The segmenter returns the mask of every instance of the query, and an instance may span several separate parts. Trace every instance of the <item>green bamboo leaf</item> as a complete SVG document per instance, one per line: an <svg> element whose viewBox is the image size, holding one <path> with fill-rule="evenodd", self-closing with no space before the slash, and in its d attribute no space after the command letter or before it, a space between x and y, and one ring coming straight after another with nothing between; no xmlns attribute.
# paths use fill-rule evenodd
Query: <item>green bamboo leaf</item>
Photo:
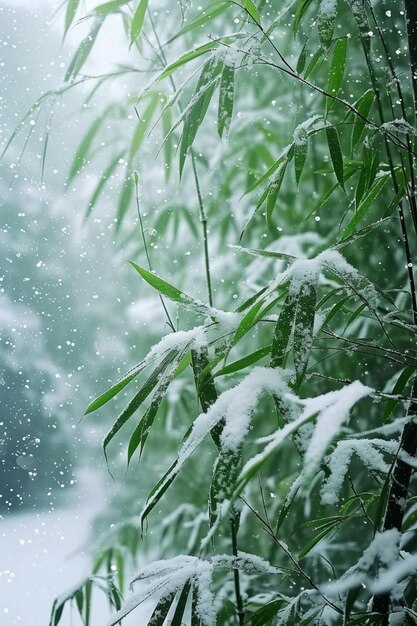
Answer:
<svg viewBox="0 0 417 626"><path fill-rule="evenodd" d="M285 174L288 163L286 159L278 169L269 186L267 195L266 200L266 215L267 223L270 224L272 216Z"/></svg>
<svg viewBox="0 0 417 626"><path fill-rule="evenodd" d="M172 126L172 117L171 108L166 108L162 115L162 131L165 138L163 146L164 161L165 169L165 177L168 181L171 168L172 157L173 143L173 135L169 133Z"/></svg>
<svg viewBox="0 0 417 626"><path fill-rule="evenodd" d="M195 139L197 132L203 121L206 114L217 84L217 80L223 64L218 62L218 60L212 57L206 63L203 68L196 87L192 100L193 104L184 117L184 125L179 152L179 172L181 178L187 154L191 148Z"/></svg>
<svg viewBox="0 0 417 626"><path fill-rule="evenodd" d="M118 11L121 7L129 3L132 0L111 0L95 7L94 11L96 14L105 16Z"/></svg>
<svg viewBox="0 0 417 626"><path fill-rule="evenodd" d="M334 31L337 12L337 4L336 0L321 0L321 1L317 17L317 26L320 42L325 49L328 49L332 41Z"/></svg>
<svg viewBox="0 0 417 626"><path fill-rule="evenodd" d="M296 300L296 309L294 321L294 332L293 351L294 363L297 379L297 385L300 385L305 374L308 363L313 342L313 335L317 294L317 289L315 284L309 283L304 283L299 290Z"/></svg>
<svg viewBox="0 0 417 626"><path fill-rule="evenodd" d="M291 336L296 313L296 299L293 294L289 292L284 302L275 327L274 332L271 349L271 358L270 367L278 367L282 366L287 351Z"/></svg>
<svg viewBox="0 0 417 626"><path fill-rule="evenodd" d="M280 510L275 527L275 531L277 534L287 516L295 499L300 487L300 484L296 485L298 478L296 478L295 481L289 490L285 501Z"/></svg>
<svg viewBox="0 0 417 626"><path fill-rule="evenodd" d="M198 591L194 585L193 587L192 593L191 616L191 626L201 626L201 622L199 614L199 600Z"/></svg>
<svg viewBox="0 0 417 626"><path fill-rule="evenodd" d="M402 393L405 387L410 379L413 375L415 371L415 367L411 366L408 366L403 369L394 386L391 392L394 395ZM394 412L400 401L394 399L390 399L386 404L383 416L382 423L386 423L391 416Z"/></svg>
<svg viewBox="0 0 417 626"><path fill-rule="evenodd" d="M258 257L264 257L274 259L282 260L291 263L297 259L295 256L285 253L277 251L248 248L233 244L228 244L228 248L229 247L240 252L243 252L250 255Z"/></svg>
<svg viewBox="0 0 417 626"><path fill-rule="evenodd" d="M366 307L366 303L361 303L355 310L348 319L345 326L344 331L358 318L361 313Z"/></svg>
<svg viewBox="0 0 417 626"><path fill-rule="evenodd" d="M324 57L324 52L322 47L320 47L313 56L308 64L304 74L304 78L306 79L313 74L315 70L323 59Z"/></svg>
<svg viewBox="0 0 417 626"><path fill-rule="evenodd" d="M136 155L145 137L151 121L160 100L160 95L156 93L152 93L149 97L149 102L136 127L136 129L133 135L129 151L129 160L132 160Z"/></svg>
<svg viewBox="0 0 417 626"><path fill-rule="evenodd" d="M351 296L349 295L343 298L339 301L333 305L330 311L327 315L323 324L323 326L324 326L328 325L331 320L343 307L345 303L349 300Z"/></svg>
<svg viewBox="0 0 417 626"><path fill-rule="evenodd" d="M89 626L90 624L91 612L91 604L92 586L92 582L91 580L87 580L85 587L85 619L84 617L85 626Z"/></svg>
<svg viewBox="0 0 417 626"><path fill-rule="evenodd" d="M368 118L371 108L375 98L375 94L373 90L369 89L364 93L354 105L357 110L363 118ZM352 131L351 143L352 151L360 141L365 131L365 126L366 122L359 116L355 116Z"/></svg>
<svg viewBox="0 0 417 626"><path fill-rule="evenodd" d="M176 70L206 53L218 48L221 42L219 41L213 41L200 46L186 53L180 57L175 61L167 66L159 76L157 80L159 81L164 79L170 76Z"/></svg>
<svg viewBox="0 0 417 626"><path fill-rule="evenodd" d="M348 40L347 37L342 37L336 41L331 63L327 88L327 92L336 97L341 87L345 70L348 44ZM331 106L332 106L333 100L329 98L326 101L326 109L328 112Z"/></svg>
<svg viewBox="0 0 417 626"><path fill-rule="evenodd" d="M240 359L224 367L215 373L213 377L217 377L235 373L252 365L260 360L266 356L271 353L271 346L265 346Z"/></svg>
<svg viewBox="0 0 417 626"><path fill-rule="evenodd" d="M160 600L159 600L148 622L147 626L163 626L176 595L176 592L165 596Z"/></svg>
<svg viewBox="0 0 417 626"><path fill-rule="evenodd" d="M254 0L239 0L241 4L246 10L247 12L254 21L256 24L260 25L261 23L261 19L257 8L253 1Z"/></svg>
<svg viewBox="0 0 417 626"><path fill-rule="evenodd" d="M340 520L336 520L329 524L322 530L309 542L307 544L300 552L297 559L301 559L305 556L325 537L331 532L340 526Z"/></svg>
<svg viewBox="0 0 417 626"><path fill-rule="evenodd" d="M211 405L216 401L218 396L216 387L213 376L211 374L208 347L204 346L197 350L193 348L192 353L192 365L194 376L195 386L202 410L206 413ZM211 431L211 436L217 448L220 449L221 445L221 434L224 422L220 421Z"/></svg>
<svg viewBox="0 0 417 626"><path fill-rule="evenodd" d="M83 615L83 607L84 597L82 589L81 589L76 592L75 597L77 608L82 619Z"/></svg>
<svg viewBox="0 0 417 626"><path fill-rule="evenodd" d="M347 626L351 611L354 607L355 602L359 594L362 589L362 585L358 585L357 587L350 589L347 595L345 603L343 619L344 619L343 626Z"/></svg>
<svg viewBox="0 0 417 626"><path fill-rule="evenodd" d="M228 134L232 118L234 101L234 88L235 72L234 59L229 63L226 57L226 61L221 75L220 82L218 113L218 132L221 139L223 133Z"/></svg>
<svg viewBox="0 0 417 626"><path fill-rule="evenodd" d="M373 150L364 145L363 150L363 164L360 173L355 192L355 206L358 207L361 201L369 186L370 175L371 171L371 167L373 159Z"/></svg>
<svg viewBox="0 0 417 626"><path fill-rule="evenodd" d="M380 176L375 184L361 202L355 214L345 228L342 233L340 241L347 239L354 231L356 227L363 219L370 207L381 191L390 177L389 173Z"/></svg>
<svg viewBox="0 0 417 626"><path fill-rule="evenodd" d="M283 599L279 599L270 602L259 608L255 613L250 616L248 623L251 626L268 626L272 623L271 621L285 605L286 607L287 601Z"/></svg>
<svg viewBox="0 0 417 626"><path fill-rule="evenodd" d="M150 403L143 416L130 437L128 448L127 463L129 466L132 456L140 446L140 456L141 456L150 431L152 427L158 411L163 399L170 384L177 374L178 367L180 363L189 349L190 344L187 344L183 349L175 354L173 359L157 373L156 389Z"/></svg>
<svg viewBox="0 0 417 626"><path fill-rule="evenodd" d="M88 219L109 179L120 163L122 158L124 155L124 151L116 156L109 164L100 177L100 179L90 198L87 205L87 209L85 215L85 219Z"/></svg>
<svg viewBox="0 0 417 626"><path fill-rule="evenodd" d="M91 146L95 138L109 111L107 109L100 117L96 118L87 131L84 136L77 149L70 167L66 182L68 186L80 172L87 160Z"/></svg>
<svg viewBox="0 0 417 626"><path fill-rule="evenodd" d="M183 618L187 604L188 597L191 589L190 583L187 583L184 587L181 593L171 622L171 626L182 626L183 622Z"/></svg>
<svg viewBox="0 0 417 626"><path fill-rule="evenodd" d="M89 34L81 43L77 49L68 67L64 80L67 82L74 79L79 73L88 58L103 23L103 18L97 18Z"/></svg>
<svg viewBox="0 0 417 626"><path fill-rule="evenodd" d="M350 7L359 30L361 40L366 54L370 53L371 41L371 36L372 34L365 8L365 4L363 2L356 0L347 0Z"/></svg>
<svg viewBox="0 0 417 626"><path fill-rule="evenodd" d="M295 173L296 181L297 187L306 161L308 149L308 136L307 131L303 128L299 127L294 134L294 157Z"/></svg>
<svg viewBox="0 0 417 626"><path fill-rule="evenodd" d="M93 401L87 408L85 412L85 415L95 411L100 408L107 403L113 398L136 377L148 363L144 360L136 366L114 385L109 389Z"/></svg>
<svg viewBox="0 0 417 626"><path fill-rule="evenodd" d="M179 37L190 31L198 29L222 13L228 8L230 7L230 3L222 1L214 3L208 8L204 8L203 14L188 23L179 30L172 38L167 41L167 44L169 44Z"/></svg>
<svg viewBox="0 0 417 626"><path fill-rule="evenodd" d="M122 223L130 204L133 196L133 191L134 187L132 179L130 175L130 162L127 163L125 177L123 182L121 191L119 195L118 203L117 207L116 216L115 229L117 233L120 230Z"/></svg>
<svg viewBox="0 0 417 626"><path fill-rule="evenodd" d="M344 191L344 174L343 157L339 139L338 134L336 128L332 127L326 127L326 135L330 154L335 174L339 184Z"/></svg>
<svg viewBox="0 0 417 626"><path fill-rule="evenodd" d="M172 362L177 356L179 352L175 349L171 349L165 356L160 363L154 370L147 380L142 386L119 416L104 438L102 446L105 457L107 458L106 450L112 440L119 431L127 422L130 418L139 408L157 385L161 376Z"/></svg>
<svg viewBox="0 0 417 626"><path fill-rule="evenodd" d="M186 308L189 308L199 313L206 315L211 312L210 311L209 307L198 301L192 298L166 281L149 271L141 267L132 261L128 261L132 266L142 277L145 281L157 291L171 300L177 302Z"/></svg>
<svg viewBox="0 0 417 626"><path fill-rule="evenodd" d="M61 619L64 607L64 603L60 605L55 609L55 610L53 622L53 626L58 626L59 623Z"/></svg>
<svg viewBox="0 0 417 626"><path fill-rule="evenodd" d="M177 467L178 463L178 459L175 460L150 492L147 499L146 504L140 516L142 529L147 517L163 496L176 478L178 472ZM191 431L191 426L187 432L187 436Z"/></svg>
<svg viewBox="0 0 417 626"><path fill-rule="evenodd" d="M271 178L271 177L276 171L285 159L288 159L288 163L293 157L294 153L294 144L291 144L285 148L278 159L268 168L266 172L251 185L248 187L243 195L248 194L260 185Z"/></svg>
<svg viewBox="0 0 417 626"><path fill-rule="evenodd" d="M226 500L232 501L232 499L241 464L242 451L240 446L237 450L221 450L214 465L212 479L210 487L210 498L209 502L210 520L210 526L212 527L216 524L221 511L221 505Z"/></svg>
<svg viewBox="0 0 417 626"><path fill-rule="evenodd" d="M297 4L297 6L294 19L293 28L294 35L296 34L301 21L305 13L312 2L312 0L299 0Z"/></svg>
<svg viewBox="0 0 417 626"><path fill-rule="evenodd" d="M131 25L130 36L130 45L132 45L139 35L142 29L146 12L148 5L148 0L140 0L132 19Z"/></svg>
<svg viewBox="0 0 417 626"><path fill-rule="evenodd" d="M68 0L65 18L65 23L64 38L72 24L76 14L78 7L80 3L80 0Z"/></svg>
<svg viewBox="0 0 417 626"><path fill-rule="evenodd" d="M300 76L303 72L306 64L307 56L307 44L304 44L299 56L296 67L296 71Z"/></svg>
<svg viewBox="0 0 417 626"><path fill-rule="evenodd" d="M334 192L340 188L339 182L335 183L328 191L324 192L317 202L313 209L306 218L306 222L312 215L316 215L318 212L327 202L330 199ZM344 176L344 180L345 182L355 174L358 168L356 167L351 169L346 170Z"/></svg>

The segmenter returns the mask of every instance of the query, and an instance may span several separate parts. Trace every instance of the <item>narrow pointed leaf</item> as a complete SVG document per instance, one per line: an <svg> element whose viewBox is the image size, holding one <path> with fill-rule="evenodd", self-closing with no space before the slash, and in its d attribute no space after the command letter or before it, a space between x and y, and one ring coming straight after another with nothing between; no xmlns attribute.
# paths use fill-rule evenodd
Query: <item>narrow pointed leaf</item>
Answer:
<svg viewBox="0 0 417 626"><path fill-rule="evenodd" d="M129 261L132 266L142 277L145 281L157 291L171 300L177 302L186 308L189 308L203 314L208 314L210 310L206 305L192 298L183 292L157 276L151 272L141 267L132 261Z"/></svg>
<svg viewBox="0 0 417 626"><path fill-rule="evenodd" d="M371 89L363 94L359 100L355 103L355 107L358 111L364 118L368 118L371 108L375 98L375 92ZM355 119L353 125L351 141L352 151L360 141L365 131L365 121L358 116L355 116Z"/></svg>
<svg viewBox="0 0 417 626"><path fill-rule="evenodd" d="M130 418L139 408L153 390L158 383L160 377L168 366L174 360L178 353L176 349L171 349L163 359L140 389L135 395L117 419L110 430L106 435L103 441L103 451L106 456L107 447L114 437Z"/></svg>
<svg viewBox="0 0 417 626"><path fill-rule="evenodd" d="M78 7L80 3L80 0L68 0L65 18L65 26L64 37L73 23Z"/></svg>
<svg viewBox="0 0 417 626"><path fill-rule="evenodd" d="M132 45L139 35L142 29L146 12L148 5L148 0L140 0L132 19L130 34L130 41Z"/></svg>
<svg viewBox="0 0 417 626"><path fill-rule="evenodd" d="M297 296L295 320L294 321L294 340L293 345L295 370L296 370L298 384L300 384L304 376L307 366L313 341L313 334L317 293L316 285L309 283L305 283L301 288Z"/></svg>
<svg viewBox="0 0 417 626"><path fill-rule="evenodd" d="M329 74L329 78L327 88L327 92L334 96L338 95L342 83L345 70L346 62L348 41L347 37L343 37L338 39L335 45ZM329 97L326 102L326 109L329 110L333 102Z"/></svg>
<svg viewBox="0 0 417 626"><path fill-rule="evenodd" d="M298 128L296 132L294 139L294 160L296 183L299 184L300 178L306 161L308 149L308 135L306 130L302 128Z"/></svg>
<svg viewBox="0 0 417 626"><path fill-rule="evenodd" d="M338 134L336 128L332 127L326 127L326 135L330 154L336 177L340 186L344 189L344 174L343 157L339 139Z"/></svg>
<svg viewBox="0 0 417 626"><path fill-rule="evenodd" d="M109 180L111 176L117 168L124 154L124 150L116 156L109 164L100 177L100 179L88 203L87 208L85 215L85 220L89 217L97 202L101 194Z"/></svg>
<svg viewBox="0 0 417 626"><path fill-rule="evenodd" d="M228 134L232 118L234 101L234 86L235 72L234 61L229 62L225 62L220 81L219 101L218 110L218 128L219 136L222 137L223 133Z"/></svg>
<svg viewBox="0 0 417 626"><path fill-rule="evenodd" d="M65 82L72 80L78 75L84 64L87 60L90 53L93 47L103 22L101 18L96 20L89 34L81 43L75 53L70 63L65 76Z"/></svg>

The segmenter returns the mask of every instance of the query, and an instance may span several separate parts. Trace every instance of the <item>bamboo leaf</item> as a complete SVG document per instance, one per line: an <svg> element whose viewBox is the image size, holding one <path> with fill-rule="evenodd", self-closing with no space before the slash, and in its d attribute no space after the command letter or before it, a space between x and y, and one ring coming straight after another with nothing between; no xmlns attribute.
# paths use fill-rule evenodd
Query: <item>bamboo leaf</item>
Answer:
<svg viewBox="0 0 417 626"><path fill-rule="evenodd" d="M300 76L303 72L306 64L307 56L307 49L306 44L304 44L299 56L296 67L296 71Z"/></svg>
<svg viewBox="0 0 417 626"><path fill-rule="evenodd" d="M337 11L337 4L336 0L321 0L319 11L317 17L317 26L320 42L326 50L332 42Z"/></svg>
<svg viewBox="0 0 417 626"><path fill-rule="evenodd" d="M145 137L151 121L160 99L160 95L156 93L152 93L150 96L150 100L136 127L131 143L129 153L129 160L132 160L136 155Z"/></svg>
<svg viewBox="0 0 417 626"><path fill-rule="evenodd" d="M298 185L305 163L307 157L308 147L308 136L307 131L303 128L298 128L294 136L294 160L295 170L296 184Z"/></svg>
<svg viewBox="0 0 417 626"><path fill-rule="evenodd" d="M181 593L171 622L171 626L181 626L183 623L183 618L185 611L189 594L191 587L190 583L187 583L184 587Z"/></svg>
<svg viewBox="0 0 417 626"><path fill-rule="evenodd" d="M189 308L199 313L206 315L210 312L210 308L198 301L192 298L183 292L157 276L151 272L141 267L132 261L128 261L132 266L142 277L145 281L157 291L171 300L177 302L186 308Z"/></svg>
<svg viewBox="0 0 417 626"><path fill-rule="evenodd" d="M122 223L130 204L133 194L133 184L129 169L130 169L130 163L129 161L126 167L125 177L123 182L121 191L119 195L116 216L115 229L117 233L120 230Z"/></svg>
<svg viewBox="0 0 417 626"><path fill-rule="evenodd" d="M78 7L80 3L80 0L68 0L65 18L65 25L64 38L72 24L74 20Z"/></svg>
<svg viewBox="0 0 417 626"><path fill-rule="evenodd" d="M235 72L234 61L229 62L225 62L220 81L219 101L218 110L218 128L219 136L222 137L223 133L228 134L232 118L234 101L234 86Z"/></svg>
<svg viewBox="0 0 417 626"><path fill-rule="evenodd" d="M98 18L95 22L89 34L81 43L75 53L68 67L64 80L67 82L74 79L79 73L86 61L93 47L103 22L103 18Z"/></svg>
<svg viewBox="0 0 417 626"><path fill-rule="evenodd" d="M410 379L413 375L415 371L415 367L411 366L406 366L402 371L391 392L393 395L402 393L405 387ZM399 400L390 399L386 404L383 416L382 423L386 423L391 416L394 412L399 403Z"/></svg>
<svg viewBox="0 0 417 626"><path fill-rule="evenodd" d="M130 36L130 45L132 45L139 35L142 29L146 12L148 5L148 0L140 0L137 7L132 19L131 25Z"/></svg>
<svg viewBox="0 0 417 626"><path fill-rule="evenodd" d="M344 191L344 176L343 157L339 139L337 131L334 127L326 127L326 133L329 150L335 174L339 184Z"/></svg>
<svg viewBox="0 0 417 626"><path fill-rule="evenodd" d="M354 231L356 227L363 219L370 207L381 191L390 177L389 173L382 175L364 198L361 202L355 214L343 230L340 241L347 239Z"/></svg>
<svg viewBox="0 0 417 626"><path fill-rule="evenodd" d="M304 376L308 363L313 342L313 336L317 290L315 284L305 283L300 289L296 301L296 309L294 323L294 337L293 346L294 362L298 386L300 385Z"/></svg>
<svg viewBox="0 0 417 626"><path fill-rule="evenodd" d="M278 319L274 331L271 349L271 358L270 367L280 367L283 363L291 336L296 312L296 300L292 293L288 293L284 302Z"/></svg>
<svg viewBox="0 0 417 626"><path fill-rule="evenodd" d="M348 46L348 41L347 37L342 37L336 41L331 63L327 88L327 92L334 96L338 95L342 83L346 65L347 50ZM329 97L326 101L326 109L328 112L333 102Z"/></svg>
<svg viewBox="0 0 417 626"><path fill-rule="evenodd" d="M94 12L100 15L104 16L116 12L123 6L129 3L132 0L111 0L95 7Z"/></svg>
<svg viewBox="0 0 417 626"><path fill-rule="evenodd" d="M365 118L368 118L371 108L375 98L375 94L373 90L369 89L363 94L355 104L355 107L360 114ZM352 130L351 145L353 150L360 141L365 131L365 121L358 116L355 117Z"/></svg>
<svg viewBox="0 0 417 626"><path fill-rule="evenodd" d="M184 120L184 125L179 152L179 172L181 178L187 154L191 148L195 139L197 132L203 121L206 114L217 84L217 78L220 72L222 65L218 60L212 57L206 63L203 68L196 87L192 100L193 103L189 110L186 114Z"/></svg>
<svg viewBox="0 0 417 626"><path fill-rule="evenodd" d="M301 559L307 555L320 541L339 526L340 526L340 519L334 521L328 525L322 530L310 541L307 544L300 552L297 559Z"/></svg>
<svg viewBox="0 0 417 626"><path fill-rule="evenodd" d="M243 252L250 255L258 257L263 257L285 261L291 263L296 260L297 257L289 254L277 251L248 248L233 244L229 244L228 247L229 247L240 252Z"/></svg>
<svg viewBox="0 0 417 626"><path fill-rule="evenodd" d="M134 396L127 406L119 416L103 440L103 452L107 459L106 451L108 446L112 440L119 431L127 422L130 418L139 408L153 390L158 383L160 377L167 368L177 356L179 352L175 349L171 349L155 369L140 389Z"/></svg>
<svg viewBox="0 0 417 626"><path fill-rule="evenodd" d="M181 67L194 60L200 56L215 49L220 45L221 41L214 41L200 46L186 53L180 57L175 61L167 66L159 76L158 81L162 80L168 77L175 71Z"/></svg>
<svg viewBox="0 0 417 626"><path fill-rule="evenodd" d="M95 138L108 113L108 109L104 114L97 118L96 118L87 131L77 149L70 167L66 183L68 186L72 181L80 172L87 160L90 149Z"/></svg>
<svg viewBox="0 0 417 626"><path fill-rule="evenodd" d="M107 403L113 398L136 377L148 363L145 360L140 363L131 371L127 374L113 386L93 401L87 408L84 415L95 411Z"/></svg>
<svg viewBox="0 0 417 626"><path fill-rule="evenodd" d="M271 621L277 614L287 603L287 601L282 599L278 599L268 603L258 609L255 613L250 616L248 623L251 626L268 626L272 623Z"/></svg>
<svg viewBox="0 0 417 626"><path fill-rule="evenodd" d="M163 626L164 622L167 617L172 604L175 598L176 593L172 593L160 599L155 608L150 618L147 626Z"/></svg>
<svg viewBox="0 0 417 626"><path fill-rule="evenodd" d="M124 151L116 156L109 164L100 177L100 179L87 205L87 209L85 215L85 219L88 219L108 181L113 173L117 168L120 163L122 158L124 155Z"/></svg>
<svg viewBox="0 0 417 626"><path fill-rule="evenodd" d="M267 195L266 200L266 217L268 225L271 222L272 214L275 207L276 203L282 184L285 174L288 162L286 159L280 166L275 175L269 186Z"/></svg>
<svg viewBox="0 0 417 626"><path fill-rule="evenodd" d="M147 439L162 401L170 384L177 374L177 370L180 363L189 349L190 345L189 343L180 351L175 353L173 358L157 372L156 389L149 406L143 416L130 438L128 448L127 464L129 465L132 457L139 446L141 456Z"/></svg>
<svg viewBox="0 0 417 626"><path fill-rule="evenodd" d="M219 2L213 3L213 5L203 11L203 15L196 18L189 23L182 27L172 38L168 40L167 44L169 44L179 37L190 31L198 29L225 11L230 6L229 2L223 2Z"/></svg>
<svg viewBox="0 0 417 626"><path fill-rule="evenodd" d="M271 346L266 346L260 349L253 352L249 355L230 364L224 367L215 373L214 376L217 377L235 373L252 365L271 353Z"/></svg>
<svg viewBox="0 0 417 626"><path fill-rule="evenodd" d="M246 10L247 12L254 21L256 24L260 25L261 23L261 19L257 8L253 1L254 0L239 0L241 4Z"/></svg>

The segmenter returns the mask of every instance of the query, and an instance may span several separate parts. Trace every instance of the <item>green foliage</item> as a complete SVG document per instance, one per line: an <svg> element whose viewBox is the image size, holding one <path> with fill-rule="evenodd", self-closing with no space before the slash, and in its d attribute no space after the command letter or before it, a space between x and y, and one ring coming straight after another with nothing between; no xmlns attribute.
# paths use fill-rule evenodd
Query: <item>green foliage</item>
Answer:
<svg viewBox="0 0 417 626"><path fill-rule="evenodd" d="M103 192L124 154L128 160L115 213L117 235L135 240L132 173L135 167L151 180L151 155L162 156L167 197L166 206L154 200L150 184L143 187L141 202L146 208L146 229L136 200L142 240L134 250L132 267L159 298L171 332L135 367L88 406L86 414L102 408L137 381L148 364L156 364L112 425L103 443L104 451L124 426L136 420L133 431L123 442L129 464L138 449L141 464L154 459L159 475L154 488L139 474L149 491L140 511L140 529L145 537L148 523L153 530L152 557L157 551L158 513L192 506L192 519L180 525L185 515L164 518L176 528L167 555L184 553L143 569L132 582L148 580L148 594L140 592L121 606L115 580L108 576L102 584L114 609L109 624L115 624L151 596L156 604L148 624L214 625L217 609L224 625L388 624L388 618L412 622L417 600L415 589L415 518L411 499L417 440L415 429L416 303L413 263L417 238L417 210L415 198L415 110L407 60L392 53L409 43L392 32L382 8L355 0L344 2L297 0L284 7L260 1L209 2L199 13L172 2L173 21L153 20L151 2L102 3L90 14L92 29L78 47L64 80L73 83L90 56L104 20L115 11L123 15L134 74L145 65L155 75L136 100L139 121L111 145L103 175L92 194L85 216L99 209ZM67 180L72 182L92 159L104 122L123 126L133 106L133 101L113 103L90 124L77 149ZM65 603L74 600L86 621L87 586L98 585L94 577L54 607L51 624L58 625ZM68 1L64 28L68 31L80 6ZM163 430L161 423L173 410L177 431ZM403 15L396 10L396 33L406 29ZM124 559L117 540L110 559ZM169 176L173 160L178 159L179 177ZM170 394L176 383L184 385L174 400ZM392 543L385 553L381 541Z"/></svg>

